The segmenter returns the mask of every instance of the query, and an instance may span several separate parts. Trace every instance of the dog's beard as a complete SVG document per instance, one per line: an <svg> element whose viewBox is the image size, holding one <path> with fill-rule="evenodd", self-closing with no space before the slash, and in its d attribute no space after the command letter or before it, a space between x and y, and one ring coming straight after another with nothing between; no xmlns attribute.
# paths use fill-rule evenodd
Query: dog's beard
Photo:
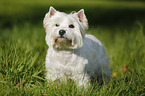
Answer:
<svg viewBox="0 0 145 96"><path fill-rule="evenodd" d="M65 37L58 37L54 39L54 45L53 46L58 49L71 49L74 45L73 44L73 40L71 39L69 39Z"/></svg>

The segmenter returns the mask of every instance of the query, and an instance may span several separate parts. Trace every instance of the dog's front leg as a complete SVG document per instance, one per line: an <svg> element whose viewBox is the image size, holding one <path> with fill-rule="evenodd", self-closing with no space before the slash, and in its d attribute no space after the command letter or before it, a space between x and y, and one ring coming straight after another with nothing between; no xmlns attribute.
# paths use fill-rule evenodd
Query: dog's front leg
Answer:
<svg viewBox="0 0 145 96"><path fill-rule="evenodd" d="M76 83L78 88L83 88L87 89L90 85L90 83L89 76L88 76L84 74L81 74L74 76L73 79Z"/></svg>

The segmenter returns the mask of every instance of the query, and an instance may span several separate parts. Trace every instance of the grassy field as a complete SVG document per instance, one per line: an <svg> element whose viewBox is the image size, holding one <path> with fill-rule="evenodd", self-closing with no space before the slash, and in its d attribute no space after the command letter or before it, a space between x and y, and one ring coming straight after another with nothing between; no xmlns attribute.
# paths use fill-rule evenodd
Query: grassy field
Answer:
<svg viewBox="0 0 145 96"><path fill-rule="evenodd" d="M49 9L45 9L47 5L46 0L42 0L42 2L35 0L35 3L29 0L29 2L25 2L21 0L13 0L14 3L10 3L13 1L5 0L1 0L0 13L0 20L2 20L0 28L0 96L33 96L49 96L86 96L120 96L145 96L145 31L145 27L144 18L137 17L137 18L129 20L132 24L127 26L125 26L119 23L112 25L105 23L105 26L101 24L94 24L94 22L90 22L90 27L87 33L95 35L99 39L101 40L104 45L107 52L107 55L110 59L110 67L112 70L112 76L110 81L108 85L100 87L97 84L94 89L92 86L86 90L82 89L78 90L73 82L61 83L56 82L48 83L45 79L45 58L48 47L45 42L45 32L42 25L43 14ZM104 2L96 3L92 3L90 8L87 6L88 0L84 0L87 2L76 4L81 4L81 7L77 7L65 10L65 11L82 8L84 7L88 10L87 13L87 17L95 15L88 12L95 7L97 4L100 5L100 15L109 13L111 11L113 15L109 15L114 17L116 10L123 10L120 12L124 12L124 8L129 10L133 10L135 9L139 11L139 13L144 11L145 7L143 2L134 3L123 2L121 3L116 2L108 3ZM58 9L64 10L62 6L66 6L67 9L69 5L64 5L58 2L57 3L53 2ZM11 9L11 7L18 3L18 8ZM5 8L3 4L10 5L5 10L1 10ZM117 17L123 21L127 20L125 18ZM107 8L103 9L102 5L106 4ZM38 10L39 15L35 16ZM41 8L46 10L41 12ZM109 7L109 12L105 13ZM130 5L127 7L126 3ZM29 10L27 8L33 8ZM29 6L26 7L27 3ZM25 14L28 12L28 15ZM94 0L91 2L95 2ZM34 18L34 20L30 19ZM23 9L26 8L26 10Z"/></svg>
<svg viewBox="0 0 145 96"><path fill-rule="evenodd" d="M107 51L108 56L110 59L110 65L113 74L111 80L108 85L100 88L97 85L95 89L89 88L88 92L84 90L79 91L73 83L66 83L68 84L54 82L50 84L48 84L44 77L45 77L45 66L44 64L47 47L45 43L45 33L43 29L41 24L36 25L32 25L27 23L20 25L14 25L12 28L4 29L3 28L0 38L0 91L1 95L19 95L17 96L24 95L45 95L49 94L50 96L55 95L71 96L76 95L101 95L105 96L124 95L128 96L129 95L145 95L145 64L145 39L143 25L139 23L135 24L133 28L129 30L113 29L111 30L107 28L98 27L90 28L89 33L94 35L100 39L103 43ZM126 72L123 72L122 69L125 65L126 63Z"/></svg>

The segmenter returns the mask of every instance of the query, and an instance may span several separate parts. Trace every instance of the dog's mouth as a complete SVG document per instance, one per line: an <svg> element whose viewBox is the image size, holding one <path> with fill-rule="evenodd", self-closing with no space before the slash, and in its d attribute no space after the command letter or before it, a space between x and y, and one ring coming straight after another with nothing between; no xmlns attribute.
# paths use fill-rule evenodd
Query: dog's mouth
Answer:
<svg viewBox="0 0 145 96"><path fill-rule="evenodd" d="M54 47L59 48L66 48L73 47L73 40L69 39L65 37L58 37L54 39Z"/></svg>

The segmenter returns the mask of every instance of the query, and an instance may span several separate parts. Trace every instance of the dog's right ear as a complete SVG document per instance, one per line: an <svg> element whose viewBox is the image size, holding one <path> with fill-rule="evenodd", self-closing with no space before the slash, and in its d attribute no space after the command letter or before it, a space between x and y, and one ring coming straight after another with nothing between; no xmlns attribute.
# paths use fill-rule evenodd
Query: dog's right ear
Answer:
<svg viewBox="0 0 145 96"><path fill-rule="evenodd" d="M49 12L48 12L50 16L50 17L54 15L57 11L51 6L50 7Z"/></svg>
<svg viewBox="0 0 145 96"><path fill-rule="evenodd" d="M48 21L50 18L51 17L57 12L52 6L50 6L49 11L45 16L43 21L43 25L45 29L48 24Z"/></svg>

